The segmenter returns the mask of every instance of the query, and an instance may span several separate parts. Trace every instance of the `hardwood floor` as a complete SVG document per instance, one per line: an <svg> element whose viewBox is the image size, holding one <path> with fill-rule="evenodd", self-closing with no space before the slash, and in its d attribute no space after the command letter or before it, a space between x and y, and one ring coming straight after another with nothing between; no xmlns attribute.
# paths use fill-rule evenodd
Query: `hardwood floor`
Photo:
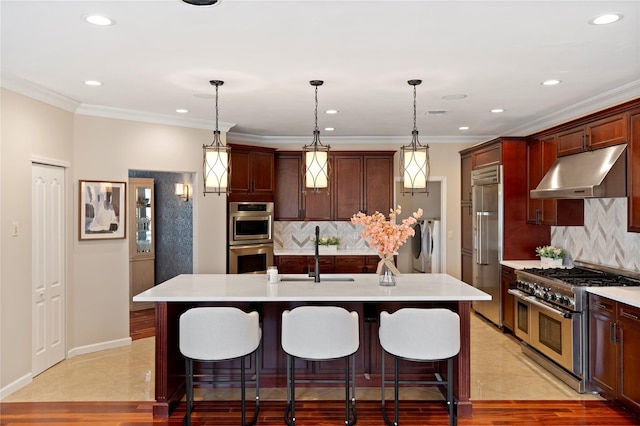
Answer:
<svg viewBox="0 0 640 426"><path fill-rule="evenodd" d="M155 336L155 309L148 309L130 312L130 336L133 340Z"/></svg>
<svg viewBox="0 0 640 426"><path fill-rule="evenodd" d="M164 425L181 425L185 410L184 404L180 405L169 419L152 419L152 401L139 402L24 402L0 403L0 426L34 425L69 425L73 424L109 426ZM564 426L585 425L613 426L618 425L640 425L640 419L608 402L571 400L561 401L496 401L480 400L473 402L473 418L459 418L459 425L560 425ZM301 426L319 426L343 424L344 404L340 401L322 401L304 400L297 403L297 424ZM436 402L402 401L400 405L400 417L402 426L448 425L448 417L443 405ZM197 403L192 419L194 425L239 425L239 401L207 401ZM131 338L137 339L154 335L155 312L151 309L131 312ZM380 411L380 402L372 400L358 400L358 426L378 426L383 424ZM283 425L283 412L286 404L282 401L262 400L258 425ZM248 410L251 414L253 406L249 403ZM390 403L388 409L393 409Z"/></svg>
<svg viewBox="0 0 640 426"><path fill-rule="evenodd" d="M560 425L564 426L593 425L611 426L618 425L639 425L639 419L607 402L597 401L476 401L473 418L459 418L459 426L472 425ZM41 403L0 403L0 425L68 425L73 424L96 425L181 425L184 414L184 404L178 407L169 419L152 419L152 402L45 402ZM343 424L344 403L340 401L301 401L296 406L297 424L301 426L323 426ZM403 401L400 406L401 426L448 425L448 417L442 404L411 401ZM239 425L239 418L240 402L198 402L191 420L193 425ZM283 413L285 405L284 401L262 401L257 425L283 425ZM357 401L358 426L378 426L383 424L378 401ZM253 407L249 404L250 414Z"/></svg>

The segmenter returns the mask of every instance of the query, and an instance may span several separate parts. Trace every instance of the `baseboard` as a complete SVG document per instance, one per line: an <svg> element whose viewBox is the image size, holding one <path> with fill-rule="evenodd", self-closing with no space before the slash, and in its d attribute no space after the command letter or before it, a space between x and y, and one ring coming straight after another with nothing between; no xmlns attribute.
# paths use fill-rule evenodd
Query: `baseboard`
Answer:
<svg viewBox="0 0 640 426"><path fill-rule="evenodd" d="M0 389L0 400L1 400L32 382L33 376L31 372L29 372L6 386Z"/></svg>
<svg viewBox="0 0 640 426"><path fill-rule="evenodd" d="M83 346L71 349L67 353L67 358L72 358L76 356L86 354L119 347L129 345L131 345L132 341L131 336L126 338L98 343L90 345Z"/></svg>

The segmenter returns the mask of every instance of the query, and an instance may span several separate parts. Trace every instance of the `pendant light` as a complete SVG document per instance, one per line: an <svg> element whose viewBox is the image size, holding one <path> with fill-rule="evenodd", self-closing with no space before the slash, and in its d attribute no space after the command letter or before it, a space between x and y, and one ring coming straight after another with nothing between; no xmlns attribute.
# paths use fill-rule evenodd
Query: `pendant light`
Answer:
<svg viewBox="0 0 640 426"><path fill-rule="evenodd" d="M313 140L311 144L303 147L304 162L303 167L303 174L304 188L311 188L313 193L318 193L320 189L328 188L330 171L329 160L329 145L323 145L320 140L320 135L317 118L318 114L318 86L322 85L324 81L318 80L313 80L309 83L315 87L315 125L313 133Z"/></svg>
<svg viewBox="0 0 640 426"><path fill-rule="evenodd" d="M219 195L223 193L228 194L229 190L229 182L231 170L230 157L230 152L231 148L223 144L220 137L220 132L218 129L218 88L225 83L219 80L211 80L210 84L216 87L215 100L215 112L216 110L214 137L211 145L203 145L203 165L204 193L216 193Z"/></svg>
<svg viewBox="0 0 640 426"><path fill-rule="evenodd" d="M429 146L420 144L418 137L418 131L416 125L416 86L421 84L422 80L409 80L408 84L413 86L413 124L412 139L410 144L402 146L400 154L400 172L403 180L402 191L403 194L428 193L428 181L430 173L429 150Z"/></svg>

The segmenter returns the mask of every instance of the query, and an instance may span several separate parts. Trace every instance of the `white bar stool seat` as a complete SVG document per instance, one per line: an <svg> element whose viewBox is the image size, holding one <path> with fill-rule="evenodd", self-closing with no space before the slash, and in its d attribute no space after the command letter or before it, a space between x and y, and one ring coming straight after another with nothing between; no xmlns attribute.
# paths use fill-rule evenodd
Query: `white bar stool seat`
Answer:
<svg viewBox="0 0 640 426"><path fill-rule="evenodd" d="M460 320L457 314L447 309L402 308L392 314L385 311L381 312L380 319L379 337L382 348L382 407L383 417L387 425L391 426L398 425L398 393L399 384L425 384L445 386L447 391L447 404L451 426L457 425L457 412L453 394L453 358L460 352ZM444 381L440 374L436 372L436 380L427 381L398 380L398 359L423 362L447 361L447 377ZM388 418L385 405L385 353L391 354L394 358L394 403L395 421L391 422Z"/></svg>
<svg viewBox="0 0 640 426"><path fill-rule="evenodd" d="M193 396L194 384L240 383L242 406L241 421L243 426L255 425L259 410L259 354L256 358L256 379L249 382L255 382L255 411L252 420L246 423L245 396L246 384L245 357L259 351L262 332L259 323L259 316L257 312L246 313L238 308L230 307L196 307L188 310L180 316L179 325L179 345L180 351L185 358L186 375L187 411L184 420L185 425L191 425L191 414L194 405ZM241 363L241 375L240 382L228 380L216 380L212 378L194 377L193 361L208 362L215 362L233 360L239 358Z"/></svg>
<svg viewBox="0 0 640 426"><path fill-rule="evenodd" d="M349 312L344 308L332 306L301 306L289 311L284 311L282 315L282 325L281 344L284 351L287 355L287 405L284 418L287 425L295 425L295 359L299 358L311 361L323 361L344 358L345 362L345 425L352 425L356 423L357 417L355 405L355 360L354 355L359 347L359 320L357 312ZM342 381L327 379L298 380L304 382L336 383Z"/></svg>

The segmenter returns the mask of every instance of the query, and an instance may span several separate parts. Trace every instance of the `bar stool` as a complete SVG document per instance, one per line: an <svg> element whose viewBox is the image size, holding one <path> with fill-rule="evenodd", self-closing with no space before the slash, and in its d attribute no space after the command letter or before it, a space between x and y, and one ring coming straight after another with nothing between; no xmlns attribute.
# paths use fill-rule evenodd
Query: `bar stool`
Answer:
<svg viewBox="0 0 640 426"><path fill-rule="evenodd" d="M388 426L398 426L398 402L399 384L425 384L445 386L450 426L457 425L457 412L453 394L453 359L460 351L460 320L457 314L447 309L433 309L403 308L390 315L387 311L380 312L380 320L379 337L382 348L382 408L383 418ZM398 359L423 362L447 361L447 373L446 380L442 379L440 373L436 373L436 380L424 381L398 380ZM391 422L388 418L385 405L385 353L391 354L394 358L394 403L395 422Z"/></svg>
<svg viewBox="0 0 640 426"><path fill-rule="evenodd" d="M282 315L282 327L281 344L284 351L287 355L287 404L284 417L285 423L290 426L294 426L296 421L295 412L295 360L299 358L311 361L324 361L344 358L345 364L345 425L355 425L357 418L355 403L355 353L359 347L359 321L357 312L348 312L345 308L330 306L301 306L289 311L284 311ZM298 380L298 382L305 382L338 383L342 380L318 379Z"/></svg>
<svg viewBox="0 0 640 426"><path fill-rule="evenodd" d="M261 336L261 330L259 324L259 316L257 312L246 313L238 308L230 307L199 307L190 309L180 316L179 325L179 345L180 351L185 358L186 368L186 379L187 411L183 421L185 425L191 425L191 414L194 405L193 396L194 384L209 384L222 383L226 384L241 383L241 420L243 426L249 426L255 424L259 412L259 351ZM215 362L239 359L241 364L241 375L240 382L231 380L216 380L211 377L194 377L193 361L208 362ZM256 357L256 378L248 382L255 382L256 402L254 415L251 421L246 423L245 391L246 387L245 357L254 353L258 353Z"/></svg>

